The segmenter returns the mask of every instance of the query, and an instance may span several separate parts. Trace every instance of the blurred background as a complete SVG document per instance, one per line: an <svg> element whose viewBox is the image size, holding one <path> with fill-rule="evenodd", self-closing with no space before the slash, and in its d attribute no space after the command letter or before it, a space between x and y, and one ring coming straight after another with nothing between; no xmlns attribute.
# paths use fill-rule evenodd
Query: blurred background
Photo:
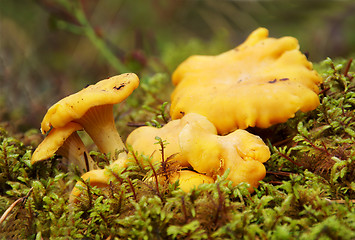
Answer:
<svg viewBox="0 0 355 240"><path fill-rule="evenodd" d="M152 106L168 100L172 88L169 78L176 66L191 54L218 54L238 45L255 29L260 26L268 28L272 37L293 36L299 40L302 52L307 53L311 62L319 62L327 57L336 58L349 58L355 55L355 1L267 1L207 0L98 0L0 0L0 122L10 125L17 131L25 131L32 128L39 129L41 120L49 107L60 99L104 78L124 72L136 72L141 79L142 90L137 90L123 113L129 114L128 108L140 108L143 104ZM147 101L147 96L154 100Z"/></svg>

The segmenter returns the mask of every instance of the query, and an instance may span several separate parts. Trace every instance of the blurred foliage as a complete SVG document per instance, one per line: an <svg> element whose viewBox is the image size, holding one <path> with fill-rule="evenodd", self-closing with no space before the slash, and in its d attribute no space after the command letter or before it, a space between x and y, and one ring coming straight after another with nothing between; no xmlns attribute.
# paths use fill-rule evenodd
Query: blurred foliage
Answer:
<svg viewBox="0 0 355 240"><path fill-rule="evenodd" d="M164 93L159 95L162 102L169 101L169 90L172 86L168 78L176 66L188 56L194 54L216 54L227 50L241 43L250 32L260 26L268 27L271 36L278 37L290 35L299 39L302 51L308 52L312 61L319 61L328 57L345 57L354 56L355 48L355 34L352 29L355 24L355 3L351 1L250 1L180 0L176 1L154 0L139 1L119 0L88 1L82 0L21 0L15 1L1 0L0 21L0 122L9 121L18 130L23 131L33 127L38 128L42 117L50 106L61 98L109 76L118 74L124 71L136 72L144 82L157 73L167 76ZM126 108L121 109L119 115L124 116L133 108L141 105L145 97L145 90L134 95L135 100L131 101Z"/></svg>
<svg viewBox="0 0 355 240"><path fill-rule="evenodd" d="M265 164L268 171L266 177L256 191L250 195L247 185L243 184L236 186L226 179L228 173L218 178L215 184L203 184L187 193L180 190L178 181L172 184L161 180L160 176L168 175L177 170L170 157L155 165L142 163L138 160L129 164L127 169L112 173L111 182L106 188L91 187L87 181L81 188L83 193L75 204L68 204L69 193L74 181L83 181L64 164L59 156L32 166L29 162L32 147L24 144L0 128L0 215L10 209L0 221L0 239L7 239L205 239L355 239L355 233L355 183L355 138L354 133L355 101L355 68L351 60L333 60L329 58L314 67L322 74L324 81L321 87L319 108L307 113L298 113L296 117L283 124L279 124L271 128L271 133L266 131L263 137L269 144L273 154ZM153 120L164 121L163 117L165 106L164 102L154 113ZM158 138L163 157L164 142ZM96 153L95 158L101 158L103 154ZM274 135L283 136L282 141ZM29 135L22 138L27 142ZM148 162L149 156L142 156Z"/></svg>

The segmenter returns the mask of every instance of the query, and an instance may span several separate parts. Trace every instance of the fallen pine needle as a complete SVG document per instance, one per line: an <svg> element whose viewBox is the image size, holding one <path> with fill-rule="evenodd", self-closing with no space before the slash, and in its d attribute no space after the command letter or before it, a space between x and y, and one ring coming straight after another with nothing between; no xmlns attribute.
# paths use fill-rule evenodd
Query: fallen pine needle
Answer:
<svg viewBox="0 0 355 240"><path fill-rule="evenodd" d="M1 225L13 209L18 203L22 203L26 201L33 189L34 188L31 188L25 197L20 198L18 199L10 205L10 206L3 214L0 219L0 223Z"/></svg>

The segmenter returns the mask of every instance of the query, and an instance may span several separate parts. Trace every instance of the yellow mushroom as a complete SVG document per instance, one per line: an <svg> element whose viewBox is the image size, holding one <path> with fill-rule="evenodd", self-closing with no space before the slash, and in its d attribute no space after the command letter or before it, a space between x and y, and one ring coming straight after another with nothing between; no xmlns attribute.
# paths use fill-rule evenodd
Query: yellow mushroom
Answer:
<svg viewBox="0 0 355 240"><path fill-rule="evenodd" d="M194 188L198 187L200 184L207 183L213 183L214 179L211 177L192 171L188 170L181 170L172 175L169 179L170 183L174 183L179 180L179 186L184 192L188 192Z"/></svg>
<svg viewBox="0 0 355 240"><path fill-rule="evenodd" d="M45 138L38 146L32 155L31 164L50 158L56 153L66 158L75 165L79 167L79 171L84 172L98 168L97 164L96 164L88 153L85 146L77 133L77 131L84 129L79 123L70 122L62 127L57 128L53 128Z"/></svg>
<svg viewBox="0 0 355 240"><path fill-rule="evenodd" d="M98 170L93 170L86 173L81 176L81 178L85 181L89 181L91 187L92 186L93 187L104 188L109 186L109 182L111 175L109 171L105 169L96 169ZM69 198L69 202L73 203L77 202L77 198L81 195L82 191L81 187L82 188L85 187L84 183L80 181L78 181L72 190L70 195Z"/></svg>
<svg viewBox="0 0 355 240"><path fill-rule="evenodd" d="M127 157L125 152L120 150L126 149L119 135L115 126L113 114L113 105L121 102L126 99L139 84L139 79L134 73L128 73L112 77L101 81L63 99L58 102L49 109L41 124L41 129L44 134L52 128L57 128L62 127L69 122L74 122L79 123L90 136L101 152L106 153L111 153L111 159L122 159L122 165ZM122 151L119 155L115 156L116 151Z"/></svg>
<svg viewBox="0 0 355 240"><path fill-rule="evenodd" d="M170 174L167 180L166 176L160 175L156 176L158 177L158 183L160 184L164 184L168 183L173 184L177 181L179 181L179 186L184 192L188 192L194 188L198 187L200 184L207 183L213 183L214 179L211 177L204 174L201 174L197 172L185 169L183 169L177 171ZM147 182L155 184L156 180L154 176L152 176L144 180Z"/></svg>
<svg viewBox="0 0 355 240"><path fill-rule="evenodd" d="M110 179L111 179L113 175L112 172L116 173L123 170L121 168L126 166L126 161L123 167L122 163L122 159L116 159L118 160L112 162L109 166L109 168L92 170L85 173L81 176L82 180L87 181L88 181L91 187L95 186L99 188L103 188L108 187L110 183ZM82 181L78 181L75 185L71 192L69 199L69 202L77 202L77 198L79 197L82 192L82 187L86 187Z"/></svg>
<svg viewBox="0 0 355 240"><path fill-rule="evenodd" d="M138 157L141 155L151 156L151 162L154 163L161 162L160 145L154 143L158 141L154 138L158 136L167 143L164 149L164 153L166 157L174 155L174 160L178 162L180 166L185 167L190 166L190 165L185 156L181 154L181 151L179 141L179 135L182 129L189 123L199 123L202 129L211 133L217 134L216 128L205 117L198 114L191 113L178 120L171 121L161 128L148 127L148 126L138 128L131 133L127 138L126 144L132 146L134 152L138 152ZM215 181L211 177L191 171L184 170L171 174L169 181L173 184L178 178L180 181L180 186L185 192L203 182L207 182L209 183ZM111 173L106 169L101 170L96 170L86 173L81 177L85 180L89 179L91 186L105 187L108 186ZM80 186L78 189L78 185L83 186L83 182L78 182L72 191L72 202L78 196L80 195ZM114 172L119 171L121 167L122 167L119 160L111 163L109 168ZM131 151L130 154L129 160L133 161ZM159 181L163 181L164 177L159 177ZM146 181L150 181L153 179L151 178ZM142 162L141 158L138 159Z"/></svg>
<svg viewBox="0 0 355 240"><path fill-rule="evenodd" d="M161 128L157 128L149 126L140 127L131 132L127 138L126 145L132 147L133 151L138 153L137 157L141 162L143 164L142 160L139 156L144 155L150 157L150 161L154 164L162 161L161 147L157 142L156 137L160 137L164 141L167 143L164 148L164 160L170 156L174 156L173 160L179 163L180 166L185 167L190 166L185 156L181 154L178 138L180 132L187 123L191 122L208 121L205 117L197 114L191 113L178 120L174 120L169 122ZM209 129L216 129L212 124L208 125L203 125ZM132 153L130 153L130 158L132 161Z"/></svg>
<svg viewBox="0 0 355 240"><path fill-rule="evenodd" d="M178 119L189 113L197 113L207 117L216 127L220 134L226 134L236 129L244 129L250 126L266 128L274 124L284 122L293 117L298 110L305 112L315 109L319 105L318 92L318 86L322 81L321 77L312 69L312 65L300 51L297 39L292 37L268 38L268 30L264 28L257 28L247 39L243 44L231 50L216 56L192 56L179 65L173 74L172 80L176 87L171 96L171 112L172 119Z"/></svg>
<svg viewBox="0 0 355 240"><path fill-rule="evenodd" d="M269 159L270 155L269 149L259 137L249 133L247 131L239 129L225 136L220 136L216 135L216 131L209 131L200 124L212 124L207 121L205 123L199 122L192 122L187 124L182 130L179 136L179 141L182 153L188 160L193 169L200 173L204 173L212 177L223 174L228 168L230 171L228 177L235 185L245 182L251 185L248 191L252 192L254 188L258 186L260 181L265 177L266 171L263 163Z"/></svg>
<svg viewBox="0 0 355 240"><path fill-rule="evenodd" d="M127 144L132 144L134 150L142 154L152 155L152 162L161 161L159 153L155 156L154 152L159 152L159 147L156 143L155 136L166 137L168 144L165 149L166 153L177 154L180 164L191 165L194 171L182 170L170 174L168 182L173 183L179 180L180 187L183 191L187 192L203 183L213 183L216 175L222 175L228 168L230 171L228 177L235 185L244 182L250 184L249 192L252 192L254 188L258 186L260 180L264 178L266 171L263 162L267 161L270 156L269 149L259 137L251 134L244 130L237 130L225 136L218 136L216 127L203 116L193 113L186 115L181 119L170 122L160 129L149 127L142 127L132 132L132 135L127 138ZM108 187L111 174L106 168L102 170L96 170L86 173L81 177L85 180L89 179L91 186ZM82 193L78 185L73 189L71 199L74 199ZM109 166L114 172L119 170L120 164L113 163ZM165 176L159 176L159 182L165 181ZM153 181L151 176L147 181ZM82 182L76 183L83 186Z"/></svg>

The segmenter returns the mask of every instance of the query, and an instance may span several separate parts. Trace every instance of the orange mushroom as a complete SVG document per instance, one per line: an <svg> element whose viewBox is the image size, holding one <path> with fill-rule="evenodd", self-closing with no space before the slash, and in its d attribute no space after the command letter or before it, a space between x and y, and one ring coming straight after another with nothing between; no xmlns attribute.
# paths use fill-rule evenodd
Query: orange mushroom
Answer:
<svg viewBox="0 0 355 240"><path fill-rule="evenodd" d="M93 170L86 173L81 176L81 178L85 181L89 181L91 187L92 186L93 187L104 188L109 186L109 181L111 174L105 169L96 169L98 170ZM82 192L82 188L86 186L83 182L79 181L78 181L72 190L70 195L69 198L69 202L72 203L76 203L78 198L81 194Z"/></svg>
<svg viewBox="0 0 355 240"><path fill-rule="evenodd" d="M84 129L81 125L73 122L69 122L68 124L62 127L58 128L53 128L45 138L38 146L32 155L31 164L53 157L55 153L59 154L66 158L72 163L77 166L80 172L84 172L99 168L95 162L91 157L87 151L85 146L81 139L77 133L77 131Z"/></svg>
<svg viewBox="0 0 355 240"><path fill-rule="evenodd" d="M126 144L132 147L133 151L138 153L138 157L141 161L140 155L144 155L150 157L150 161L154 164L162 161L161 147L157 142L156 137L160 137L166 144L164 148L164 152L165 158L172 156L174 156L173 160L179 163L180 167L188 167L189 164L185 156L181 154L180 146L179 144L178 137L181 131L187 123L191 122L195 122L206 121L206 118L198 114L192 114L187 115L180 119L174 120L169 122L165 125L163 127L159 128L148 126L140 127L131 132L127 137ZM206 128L211 128L215 129L214 125L205 125ZM133 158L132 157L132 153L128 154Z"/></svg>
<svg viewBox="0 0 355 240"><path fill-rule="evenodd" d="M101 152L106 153L110 153L113 160L122 159L123 166L127 156L124 150L125 146L117 131L114 120L113 113L113 105L121 102L127 98L139 84L139 79L134 73L128 73L112 77L101 81L63 99L58 102L49 109L41 124L41 129L44 134L52 128L57 128L62 127L69 122L74 122L79 123L90 136Z"/></svg>
<svg viewBox="0 0 355 240"><path fill-rule="evenodd" d="M185 156L195 171L205 174L211 177L216 177L216 175L223 175L228 168L230 171L227 177L235 185L242 183L247 183L250 185L249 190L251 192L259 185L259 181L265 177L266 171L263 163L269 159L270 155L269 149L265 144L260 137L249 133L247 131L239 129L225 136L219 136L216 134L217 130L209 129L205 125L213 125L207 119L203 122L189 122L181 131L179 135L179 141L181 149L181 154Z"/></svg>
<svg viewBox="0 0 355 240"><path fill-rule="evenodd" d="M193 171L187 170L181 170L172 175L169 179L169 182L173 184L177 181L179 181L179 186L184 192L188 192L194 188L198 187L200 184L207 183L213 183L214 179L211 177Z"/></svg>
<svg viewBox="0 0 355 240"><path fill-rule="evenodd" d="M189 113L197 113L207 117L216 127L219 134L226 134L237 129L244 129L250 126L265 128L277 123L282 123L293 117L297 111L309 111L314 109L319 105L318 92L318 86L322 81L321 77L312 69L312 65L299 50L298 41L292 37L283 37L279 39L268 38L268 30L264 28L259 28L250 34L246 41L236 48L216 56L192 56L179 65L173 74L172 80L176 87L171 96L171 112L172 119L178 119Z"/></svg>

